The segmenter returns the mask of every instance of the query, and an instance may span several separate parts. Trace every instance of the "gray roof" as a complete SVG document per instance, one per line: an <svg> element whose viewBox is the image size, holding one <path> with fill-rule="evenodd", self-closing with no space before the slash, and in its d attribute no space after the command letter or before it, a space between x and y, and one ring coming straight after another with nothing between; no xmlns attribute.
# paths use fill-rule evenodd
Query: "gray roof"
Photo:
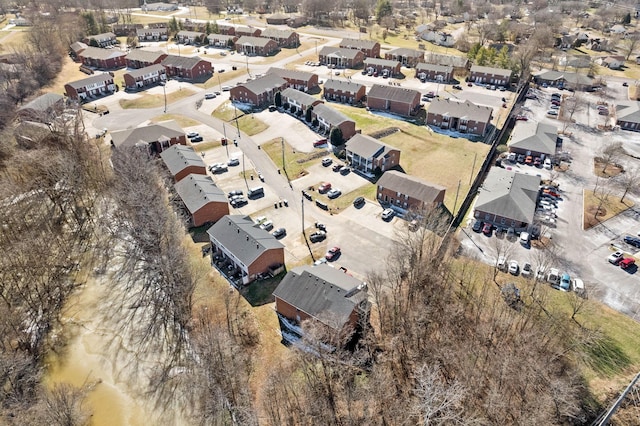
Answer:
<svg viewBox="0 0 640 426"><path fill-rule="evenodd" d="M179 37L185 37L189 38L190 37L199 38L206 35L206 33L202 32L190 31L186 30L182 30L177 33L178 38Z"/></svg>
<svg viewBox="0 0 640 426"><path fill-rule="evenodd" d="M46 112L50 108L60 102L64 101L64 96L54 93L47 93L37 97L18 109L21 111L30 109L36 112Z"/></svg>
<svg viewBox="0 0 640 426"><path fill-rule="evenodd" d="M251 218L247 216L237 215L226 215L215 224L207 230L211 240L216 242L223 246L228 250L241 262L247 266L252 264L261 255L267 250L272 249L283 249L284 247L280 242L267 231L260 229L259 225L255 224Z"/></svg>
<svg viewBox="0 0 640 426"><path fill-rule="evenodd" d="M289 19L289 16L278 12L271 15L267 16L267 19Z"/></svg>
<svg viewBox="0 0 640 426"><path fill-rule="evenodd" d="M398 56L411 57L420 57L420 58L424 57L424 51L420 50L413 49L407 48L397 48L391 50L387 52L385 52L385 56L387 54Z"/></svg>
<svg viewBox="0 0 640 426"><path fill-rule="evenodd" d="M490 74L501 76L508 78L512 75L512 70L499 68L490 67L475 65L473 65L470 70L473 74L473 72L479 73Z"/></svg>
<svg viewBox="0 0 640 426"><path fill-rule="evenodd" d="M71 50L73 50L76 54L85 49L89 46L88 45L82 42L77 41L77 42L72 43L70 46Z"/></svg>
<svg viewBox="0 0 640 426"><path fill-rule="evenodd" d="M425 63L444 65L448 65L459 68L466 68L469 62L468 58L463 56L458 56L442 54L431 52L425 54Z"/></svg>
<svg viewBox="0 0 640 426"><path fill-rule="evenodd" d="M106 49L89 46L77 54L82 57L104 60L119 57L125 56L127 54L117 49Z"/></svg>
<svg viewBox="0 0 640 426"><path fill-rule="evenodd" d="M150 27L148 28L138 28L136 29L137 35L155 34L156 33L160 34L164 33L168 33L168 28L166 27Z"/></svg>
<svg viewBox="0 0 640 426"><path fill-rule="evenodd" d="M193 147L176 144L167 149L164 150L160 155L168 169L173 176L177 175L181 171L192 166L204 168L206 171L206 166L201 156L193 148Z"/></svg>
<svg viewBox="0 0 640 426"><path fill-rule="evenodd" d="M264 76L250 81L241 85L252 92L257 94L276 89L281 87L287 84L286 80L276 75L268 74Z"/></svg>
<svg viewBox="0 0 640 426"><path fill-rule="evenodd" d="M198 56L189 57L172 55L168 55L161 63L164 67L168 66L177 68L188 69L193 69L200 61L204 60Z"/></svg>
<svg viewBox="0 0 640 426"><path fill-rule="evenodd" d="M238 26L235 26L235 31L236 33L240 32L253 33L257 30L261 30L258 28L240 25L236 25Z"/></svg>
<svg viewBox="0 0 640 426"><path fill-rule="evenodd" d="M359 50L355 49L342 48L330 46L323 46L319 54L320 56L325 56L339 57L354 60L359 54L362 55L362 54Z"/></svg>
<svg viewBox="0 0 640 426"><path fill-rule="evenodd" d="M349 80L330 79L325 81L324 85L324 89L340 90L344 92L351 92L355 93L359 91L365 85Z"/></svg>
<svg viewBox="0 0 640 426"><path fill-rule="evenodd" d="M295 31L287 29L281 29L270 27L265 28L267 29L262 30L260 36L267 38L280 38L285 39L290 37Z"/></svg>
<svg viewBox="0 0 640 426"><path fill-rule="evenodd" d="M315 102L323 102L315 97L301 91L291 88L286 88L281 92L282 96L295 101L302 105L306 105L307 106L311 105Z"/></svg>
<svg viewBox="0 0 640 426"><path fill-rule="evenodd" d="M543 80L550 81L564 80L569 83L574 84L588 86L592 84L593 80L589 77L585 75L570 72L548 71L543 71L535 75L535 77Z"/></svg>
<svg viewBox="0 0 640 426"><path fill-rule="evenodd" d="M315 74L309 72L294 70L272 67L267 70L266 74L273 74L281 77L287 79L292 79L304 81L309 81Z"/></svg>
<svg viewBox="0 0 640 426"><path fill-rule="evenodd" d="M483 106L475 104L469 101L460 102L449 99L434 98L428 107L427 113L440 114L438 115L448 116L488 123L491 118L493 110L491 107Z"/></svg>
<svg viewBox="0 0 640 426"><path fill-rule="evenodd" d="M236 39L238 38L234 35L218 34L210 34L206 37L210 40L222 40L226 41Z"/></svg>
<svg viewBox="0 0 640 426"><path fill-rule="evenodd" d="M75 89L79 89L91 84L109 81L113 81L113 77L108 73L103 73L99 74L96 74L86 78L67 83L70 86Z"/></svg>
<svg viewBox="0 0 640 426"><path fill-rule="evenodd" d="M452 71L453 67L452 65L444 65L424 63L419 63L416 67L416 72L419 72L421 70L425 70L443 73L449 73Z"/></svg>
<svg viewBox="0 0 640 426"><path fill-rule="evenodd" d="M508 146L524 150L542 153L546 155L554 155L556 151L557 129L554 125L538 123L531 121L518 121L514 127Z"/></svg>
<svg viewBox="0 0 640 426"><path fill-rule="evenodd" d="M268 38L248 36L241 36L236 42L236 44L243 45L249 45L261 47L265 47L269 42L272 42L272 40Z"/></svg>
<svg viewBox="0 0 640 426"><path fill-rule="evenodd" d="M367 299L367 292L357 289L362 283L356 279L328 265L319 265L317 266L303 266L292 269L282 280L274 292L274 296L284 301L323 323L335 329L339 329L347 323L351 314L359 304Z"/></svg>
<svg viewBox="0 0 640 426"><path fill-rule="evenodd" d="M117 37L116 36L115 34L111 32L107 32L107 33L98 34L94 35L90 35L86 38L89 39L93 39L99 42L100 41L110 40Z"/></svg>
<svg viewBox="0 0 640 426"><path fill-rule="evenodd" d="M391 170L384 173L377 183L380 186L405 194L426 204L433 204L440 194L445 192L445 187L431 183L410 175L397 171Z"/></svg>
<svg viewBox="0 0 640 426"><path fill-rule="evenodd" d="M377 157L385 153L394 148L391 147L378 140L366 135L359 134L355 134L352 138L348 140L345 147L347 151L355 153L364 158L372 158Z"/></svg>
<svg viewBox="0 0 640 426"><path fill-rule="evenodd" d="M344 38L340 43L340 47L346 48L357 49L372 49L379 44L377 41L371 40L363 40L348 38Z"/></svg>
<svg viewBox="0 0 640 426"><path fill-rule="evenodd" d="M619 101L616 106L617 116L617 121L622 121L634 123L640 123L640 102L634 101Z"/></svg>
<svg viewBox="0 0 640 426"><path fill-rule="evenodd" d="M197 174L191 174L174 184L177 193L191 214L195 213L210 203L222 203L226 205L228 201L224 192L216 186L210 176Z"/></svg>
<svg viewBox="0 0 640 426"><path fill-rule="evenodd" d="M519 173L496 167L492 167L480 189L478 198L476 202L475 209L479 211L501 216L526 223L532 223L534 216L541 177Z"/></svg>
<svg viewBox="0 0 640 426"><path fill-rule="evenodd" d="M328 123L333 126L338 126L342 123L346 121L353 121L348 117L340 112L324 104L319 104L314 107L313 111L317 116L322 118Z"/></svg>
<svg viewBox="0 0 640 426"><path fill-rule="evenodd" d="M367 95L368 98L378 98L407 103L412 103L415 99L417 94L419 100L420 95L419 91L402 87L381 85L375 84L369 91Z"/></svg>
<svg viewBox="0 0 640 426"><path fill-rule="evenodd" d="M365 66L370 65L376 66L379 65L379 66L395 68L399 66L401 64L397 61L393 60L382 59L376 58L366 58L364 61Z"/></svg>
<svg viewBox="0 0 640 426"><path fill-rule="evenodd" d="M161 57L167 54L161 51L152 51L141 49L133 49L126 55L126 59L129 60L147 62L153 62L157 61Z"/></svg>
<svg viewBox="0 0 640 426"><path fill-rule="evenodd" d="M170 139L176 137L185 136L184 132L177 122L171 120L136 128L123 130L119 131L111 132L112 141L116 147L123 146L135 146L139 144L146 144L159 141L161 139Z"/></svg>
<svg viewBox="0 0 640 426"><path fill-rule="evenodd" d="M127 74L133 77L133 78L137 78L145 75L152 72L156 71L161 72L165 70L164 66L163 66L159 64L154 64L149 66L137 69L135 69L127 73L125 73L125 75Z"/></svg>

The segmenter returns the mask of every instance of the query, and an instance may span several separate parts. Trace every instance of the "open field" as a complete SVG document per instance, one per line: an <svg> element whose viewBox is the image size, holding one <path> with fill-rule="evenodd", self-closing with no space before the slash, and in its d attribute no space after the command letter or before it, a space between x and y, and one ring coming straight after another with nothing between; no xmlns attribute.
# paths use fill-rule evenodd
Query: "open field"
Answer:
<svg viewBox="0 0 640 426"><path fill-rule="evenodd" d="M300 46L296 49L292 48L282 48L275 56L261 57L248 65L250 69L252 64L268 64L282 60L291 57L293 61L302 58L301 52L303 52L315 46L315 42L302 42Z"/></svg>
<svg viewBox="0 0 640 426"><path fill-rule="evenodd" d="M118 102L123 109L140 109L160 107L160 106L164 105L165 95L157 94L153 95L146 93L135 99L123 99ZM168 104L192 95L196 92L188 89L180 89L180 90L171 92L166 94L166 102Z"/></svg>
<svg viewBox="0 0 640 426"><path fill-rule="evenodd" d="M203 83L196 84L196 86L202 87L206 89L213 88L211 89L221 90L221 86L228 81L236 78L247 73L244 67L242 69L232 70L227 70L223 73L215 72L213 76ZM215 55L207 55L210 56L217 56Z"/></svg>
<svg viewBox="0 0 640 426"><path fill-rule="evenodd" d="M181 115L175 114L163 114L157 116L150 120L152 123L156 123L169 120L174 120L182 127L189 127L198 125L200 123L190 118Z"/></svg>
<svg viewBox="0 0 640 426"><path fill-rule="evenodd" d="M211 113L212 116L236 126L236 116L238 117L237 122L237 127L243 132L250 136L257 134L267 129L269 126L261 120L257 118L252 114L244 114L241 110L234 108L232 103L230 101L226 101Z"/></svg>
<svg viewBox="0 0 640 426"><path fill-rule="evenodd" d="M470 186L470 182L482 163L489 149L488 145L478 142L472 142L463 138L453 138L435 133L425 126L420 126L398 119L389 118L372 113L366 110L333 103L330 105L356 121L356 127L363 129L363 133L370 134L380 130L391 128L399 128L397 132L380 140L401 150L401 165L405 172L433 183L446 187L445 205L453 212L457 189L460 182L458 202L461 202Z"/></svg>

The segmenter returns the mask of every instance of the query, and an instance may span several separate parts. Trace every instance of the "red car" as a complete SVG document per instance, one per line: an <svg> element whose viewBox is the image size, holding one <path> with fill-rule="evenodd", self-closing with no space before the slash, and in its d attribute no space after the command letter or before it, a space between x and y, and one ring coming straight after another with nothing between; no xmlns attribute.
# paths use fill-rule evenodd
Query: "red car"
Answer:
<svg viewBox="0 0 640 426"><path fill-rule="evenodd" d="M526 116L522 115L518 115L514 118L518 121L528 121L528 118Z"/></svg>
<svg viewBox="0 0 640 426"><path fill-rule="evenodd" d="M341 250L339 247L335 246L327 251L325 257L328 261L332 261L333 260L339 256L341 252Z"/></svg>
<svg viewBox="0 0 640 426"><path fill-rule="evenodd" d="M550 189L545 189L544 188L543 193L550 195L554 197L560 197L560 194L555 191L554 191Z"/></svg>
<svg viewBox="0 0 640 426"><path fill-rule="evenodd" d="M635 260L632 258L625 258L618 263L621 268L623 269L627 269L631 267L631 266L635 264Z"/></svg>
<svg viewBox="0 0 640 426"><path fill-rule="evenodd" d="M487 223L485 223L482 229L483 234L490 236L492 229L492 228L491 224Z"/></svg>
<svg viewBox="0 0 640 426"><path fill-rule="evenodd" d="M322 140L315 141L313 144L314 147L319 147L323 146L327 144L327 139L320 139Z"/></svg>
<svg viewBox="0 0 640 426"><path fill-rule="evenodd" d="M331 189L332 184L328 182L324 182L319 186L318 191L320 193L324 193Z"/></svg>

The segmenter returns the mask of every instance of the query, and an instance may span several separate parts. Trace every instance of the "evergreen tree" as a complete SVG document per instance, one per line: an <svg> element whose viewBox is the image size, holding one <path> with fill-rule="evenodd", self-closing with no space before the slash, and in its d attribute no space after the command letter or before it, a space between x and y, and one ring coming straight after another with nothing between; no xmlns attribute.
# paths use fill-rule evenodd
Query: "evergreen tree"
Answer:
<svg viewBox="0 0 640 426"><path fill-rule="evenodd" d="M279 108L282 106L282 97L281 92L276 92L274 99L275 106Z"/></svg>
<svg viewBox="0 0 640 426"><path fill-rule="evenodd" d="M332 145L335 146L339 146L343 144L344 144L344 140L342 132L340 128L336 127L333 127L330 133L330 140Z"/></svg>
<svg viewBox="0 0 640 426"><path fill-rule="evenodd" d="M378 2L376 8L376 18L378 23L380 23L382 19L386 16L391 16L393 12L392 7L390 0L378 0Z"/></svg>

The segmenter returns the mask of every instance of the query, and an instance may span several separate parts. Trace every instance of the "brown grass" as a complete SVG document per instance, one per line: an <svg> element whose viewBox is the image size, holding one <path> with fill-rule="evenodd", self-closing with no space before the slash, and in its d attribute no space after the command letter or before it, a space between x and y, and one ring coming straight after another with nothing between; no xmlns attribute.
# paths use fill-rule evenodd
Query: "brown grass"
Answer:
<svg viewBox="0 0 640 426"><path fill-rule="evenodd" d="M62 70L51 84L45 88L47 92L54 93L63 94L65 93L64 86L68 82L82 79L88 77L88 75L80 71L80 64L75 62L68 56L64 60Z"/></svg>
<svg viewBox="0 0 640 426"><path fill-rule="evenodd" d="M608 178L617 176L625 170L620 164L614 164L610 163L606 164L598 159L596 158L594 161L594 173L596 176Z"/></svg>
<svg viewBox="0 0 640 426"><path fill-rule="evenodd" d="M146 93L134 99L123 99L118 102L123 109L143 109L159 107L163 105L165 99L164 94L150 94ZM166 94L166 102L169 104L183 98L193 95L195 92L189 89L180 89Z"/></svg>
<svg viewBox="0 0 640 426"><path fill-rule="evenodd" d="M155 123L163 121L171 120L175 120L181 127L189 127L198 125L200 123L188 117L177 114L163 114L155 117L150 120L151 122Z"/></svg>
<svg viewBox="0 0 640 426"><path fill-rule="evenodd" d="M584 190L583 195L583 229L588 229L601 223L621 213L634 206L633 202L627 199L622 202L620 201L620 197L611 195L607 196L602 202L591 190Z"/></svg>

